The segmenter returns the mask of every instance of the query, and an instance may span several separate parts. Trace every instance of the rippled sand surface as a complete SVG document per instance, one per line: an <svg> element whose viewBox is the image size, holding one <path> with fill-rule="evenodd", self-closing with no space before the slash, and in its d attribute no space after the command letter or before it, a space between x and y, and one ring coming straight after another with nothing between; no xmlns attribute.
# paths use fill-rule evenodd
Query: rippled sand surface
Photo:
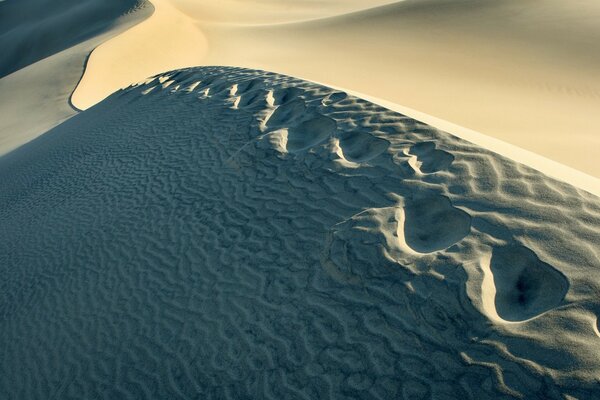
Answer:
<svg viewBox="0 0 600 400"><path fill-rule="evenodd" d="M283 75L239 68L205 67L165 73L120 91L0 159L0 344L0 392L7 398L158 398L342 398L367 399L597 398L600 373L600 336L598 329L600 281L600 198L416 120L339 91Z"/></svg>

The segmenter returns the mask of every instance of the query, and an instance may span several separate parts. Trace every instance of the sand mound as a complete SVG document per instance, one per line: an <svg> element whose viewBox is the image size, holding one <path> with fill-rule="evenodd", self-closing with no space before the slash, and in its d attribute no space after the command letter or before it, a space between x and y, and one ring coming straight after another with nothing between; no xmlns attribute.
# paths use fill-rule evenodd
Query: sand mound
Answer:
<svg viewBox="0 0 600 400"><path fill-rule="evenodd" d="M594 196L413 119L326 87L277 74L235 68L213 67L166 72L116 94L0 159L0 345L0 392L7 398L205 398L210 399L281 398L466 398L594 398L600 374L600 338L597 327L600 286L600 200ZM421 174L410 166L416 156L426 165L432 152L418 153L422 142L454 157L443 170Z"/></svg>

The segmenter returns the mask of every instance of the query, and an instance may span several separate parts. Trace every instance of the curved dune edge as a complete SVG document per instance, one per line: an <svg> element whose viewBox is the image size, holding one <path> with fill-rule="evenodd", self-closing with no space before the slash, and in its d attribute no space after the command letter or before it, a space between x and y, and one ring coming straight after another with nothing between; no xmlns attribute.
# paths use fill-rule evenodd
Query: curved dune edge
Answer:
<svg viewBox="0 0 600 400"><path fill-rule="evenodd" d="M200 64L209 49L206 38L193 24L192 20L180 12L166 0L151 0L155 10L151 17L114 38L102 44L93 50L89 57L82 78L73 93L70 100L73 106L81 110L89 108L119 89L161 72Z"/></svg>
<svg viewBox="0 0 600 400"><path fill-rule="evenodd" d="M148 0L155 8L153 15L145 21L97 47L89 56L81 79L71 96L70 102L75 109L84 110L98 103L115 91L159 73L186 67L202 65L209 50L207 38L196 25L199 21L184 14L191 4L186 2L180 4L166 0ZM278 8L278 14L270 15L268 8L255 10L255 19L259 11L268 14L270 18L283 18L283 22L276 22L257 24L244 24L240 26L272 26L282 24L310 22L315 20L335 16L335 6L329 12L334 14L325 17L313 15L304 19L296 19L288 20L289 7ZM360 2L352 2L350 6L341 6L342 10L336 10L343 13L352 13L395 3L395 0L372 0L369 4L360 6ZM240 15L247 19L247 13L240 9L240 3L234 0L218 5L219 14L223 14L223 6L233 15ZM307 9L314 13L314 5L310 4ZM324 11L318 7L319 12Z"/></svg>
<svg viewBox="0 0 600 400"><path fill-rule="evenodd" d="M233 27L255 27L292 24L298 24L328 19L364 11L404 1L405 0L354 0L334 1L296 0L292 2L273 0L261 0L250 3L244 0L222 0L218 2L214 2L187 0L171 0L176 7L186 14L195 16L196 22L212 24L216 23Z"/></svg>

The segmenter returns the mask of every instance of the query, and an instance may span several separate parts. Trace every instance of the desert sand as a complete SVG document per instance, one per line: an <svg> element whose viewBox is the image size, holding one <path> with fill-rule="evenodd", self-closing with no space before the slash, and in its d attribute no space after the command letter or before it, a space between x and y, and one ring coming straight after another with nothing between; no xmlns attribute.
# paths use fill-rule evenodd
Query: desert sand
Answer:
<svg viewBox="0 0 600 400"><path fill-rule="evenodd" d="M594 0L571 2L548 0L517 2L510 0L407 0L390 3L385 1L251 1L202 2L187 0L159 0L156 5L169 2L189 18L196 21L196 27L206 39L209 47L201 65L231 65L275 71L364 93L423 112L516 145L594 176L600 177L600 113L600 52L597 45L600 41L600 4ZM118 74L112 84L106 79L119 56L111 57L106 51L104 61L96 58L106 90L80 88L83 109L123 86ZM157 43L156 51L134 54L142 72L130 82L145 78L146 67L170 48ZM183 50L179 59L169 56L174 70L192 55ZM175 43L187 42L190 49L194 48L193 36L181 35ZM156 13L152 18L167 20L169 15ZM149 43L157 39L153 36L145 38ZM96 81L92 73L87 82Z"/></svg>
<svg viewBox="0 0 600 400"><path fill-rule="evenodd" d="M38 11L20 22L18 16L35 6L49 7L38 0L0 2L0 44L10 56L0 63L0 339L0 398L305 399L600 399L600 187L593 159L596 94L594 39L597 6L588 1L574 3L540 0L535 2L411 0L402 1L227 1L155 0L150 3L59 2L50 14Z"/></svg>
<svg viewBox="0 0 600 400"><path fill-rule="evenodd" d="M152 5L137 0L123 1L72 0L59 2L54 8L50 3L37 0L8 1L0 2L0 49L2 56L0 63L0 154L4 154L29 141L77 113L70 103L70 98L83 74L87 57L95 47L148 17L152 12Z"/></svg>
<svg viewBox="0 0 600 400"><path fill-rule="evenodd" d="M600 365L598 322L600 283L600 200L595 196L414 119L327 87L280 75L250 70L214 67L169 72L119 92L0 159L0 200L3 327L0 331L4 351L0 389L10 397L43 398L50 392L56 398L408 398L594 398L599 383Z"/></svg>

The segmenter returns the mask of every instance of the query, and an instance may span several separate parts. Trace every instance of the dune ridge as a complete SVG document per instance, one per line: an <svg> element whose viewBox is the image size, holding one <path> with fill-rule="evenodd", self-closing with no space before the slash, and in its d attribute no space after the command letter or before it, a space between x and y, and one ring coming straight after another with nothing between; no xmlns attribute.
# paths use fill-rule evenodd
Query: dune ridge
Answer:
<svg viewBox="0 0 600 400"><path fill-rule="evenodd" d="M332 88L278 74L240 68L206 67L165 72L119 92L0 159L0 225L0 313L3 322L0 336L6 356L0 359L0 391L21 398L143 397L150 398L469 398L593 398L600 383L599 287L600 198L409 117Z"/></svg>

